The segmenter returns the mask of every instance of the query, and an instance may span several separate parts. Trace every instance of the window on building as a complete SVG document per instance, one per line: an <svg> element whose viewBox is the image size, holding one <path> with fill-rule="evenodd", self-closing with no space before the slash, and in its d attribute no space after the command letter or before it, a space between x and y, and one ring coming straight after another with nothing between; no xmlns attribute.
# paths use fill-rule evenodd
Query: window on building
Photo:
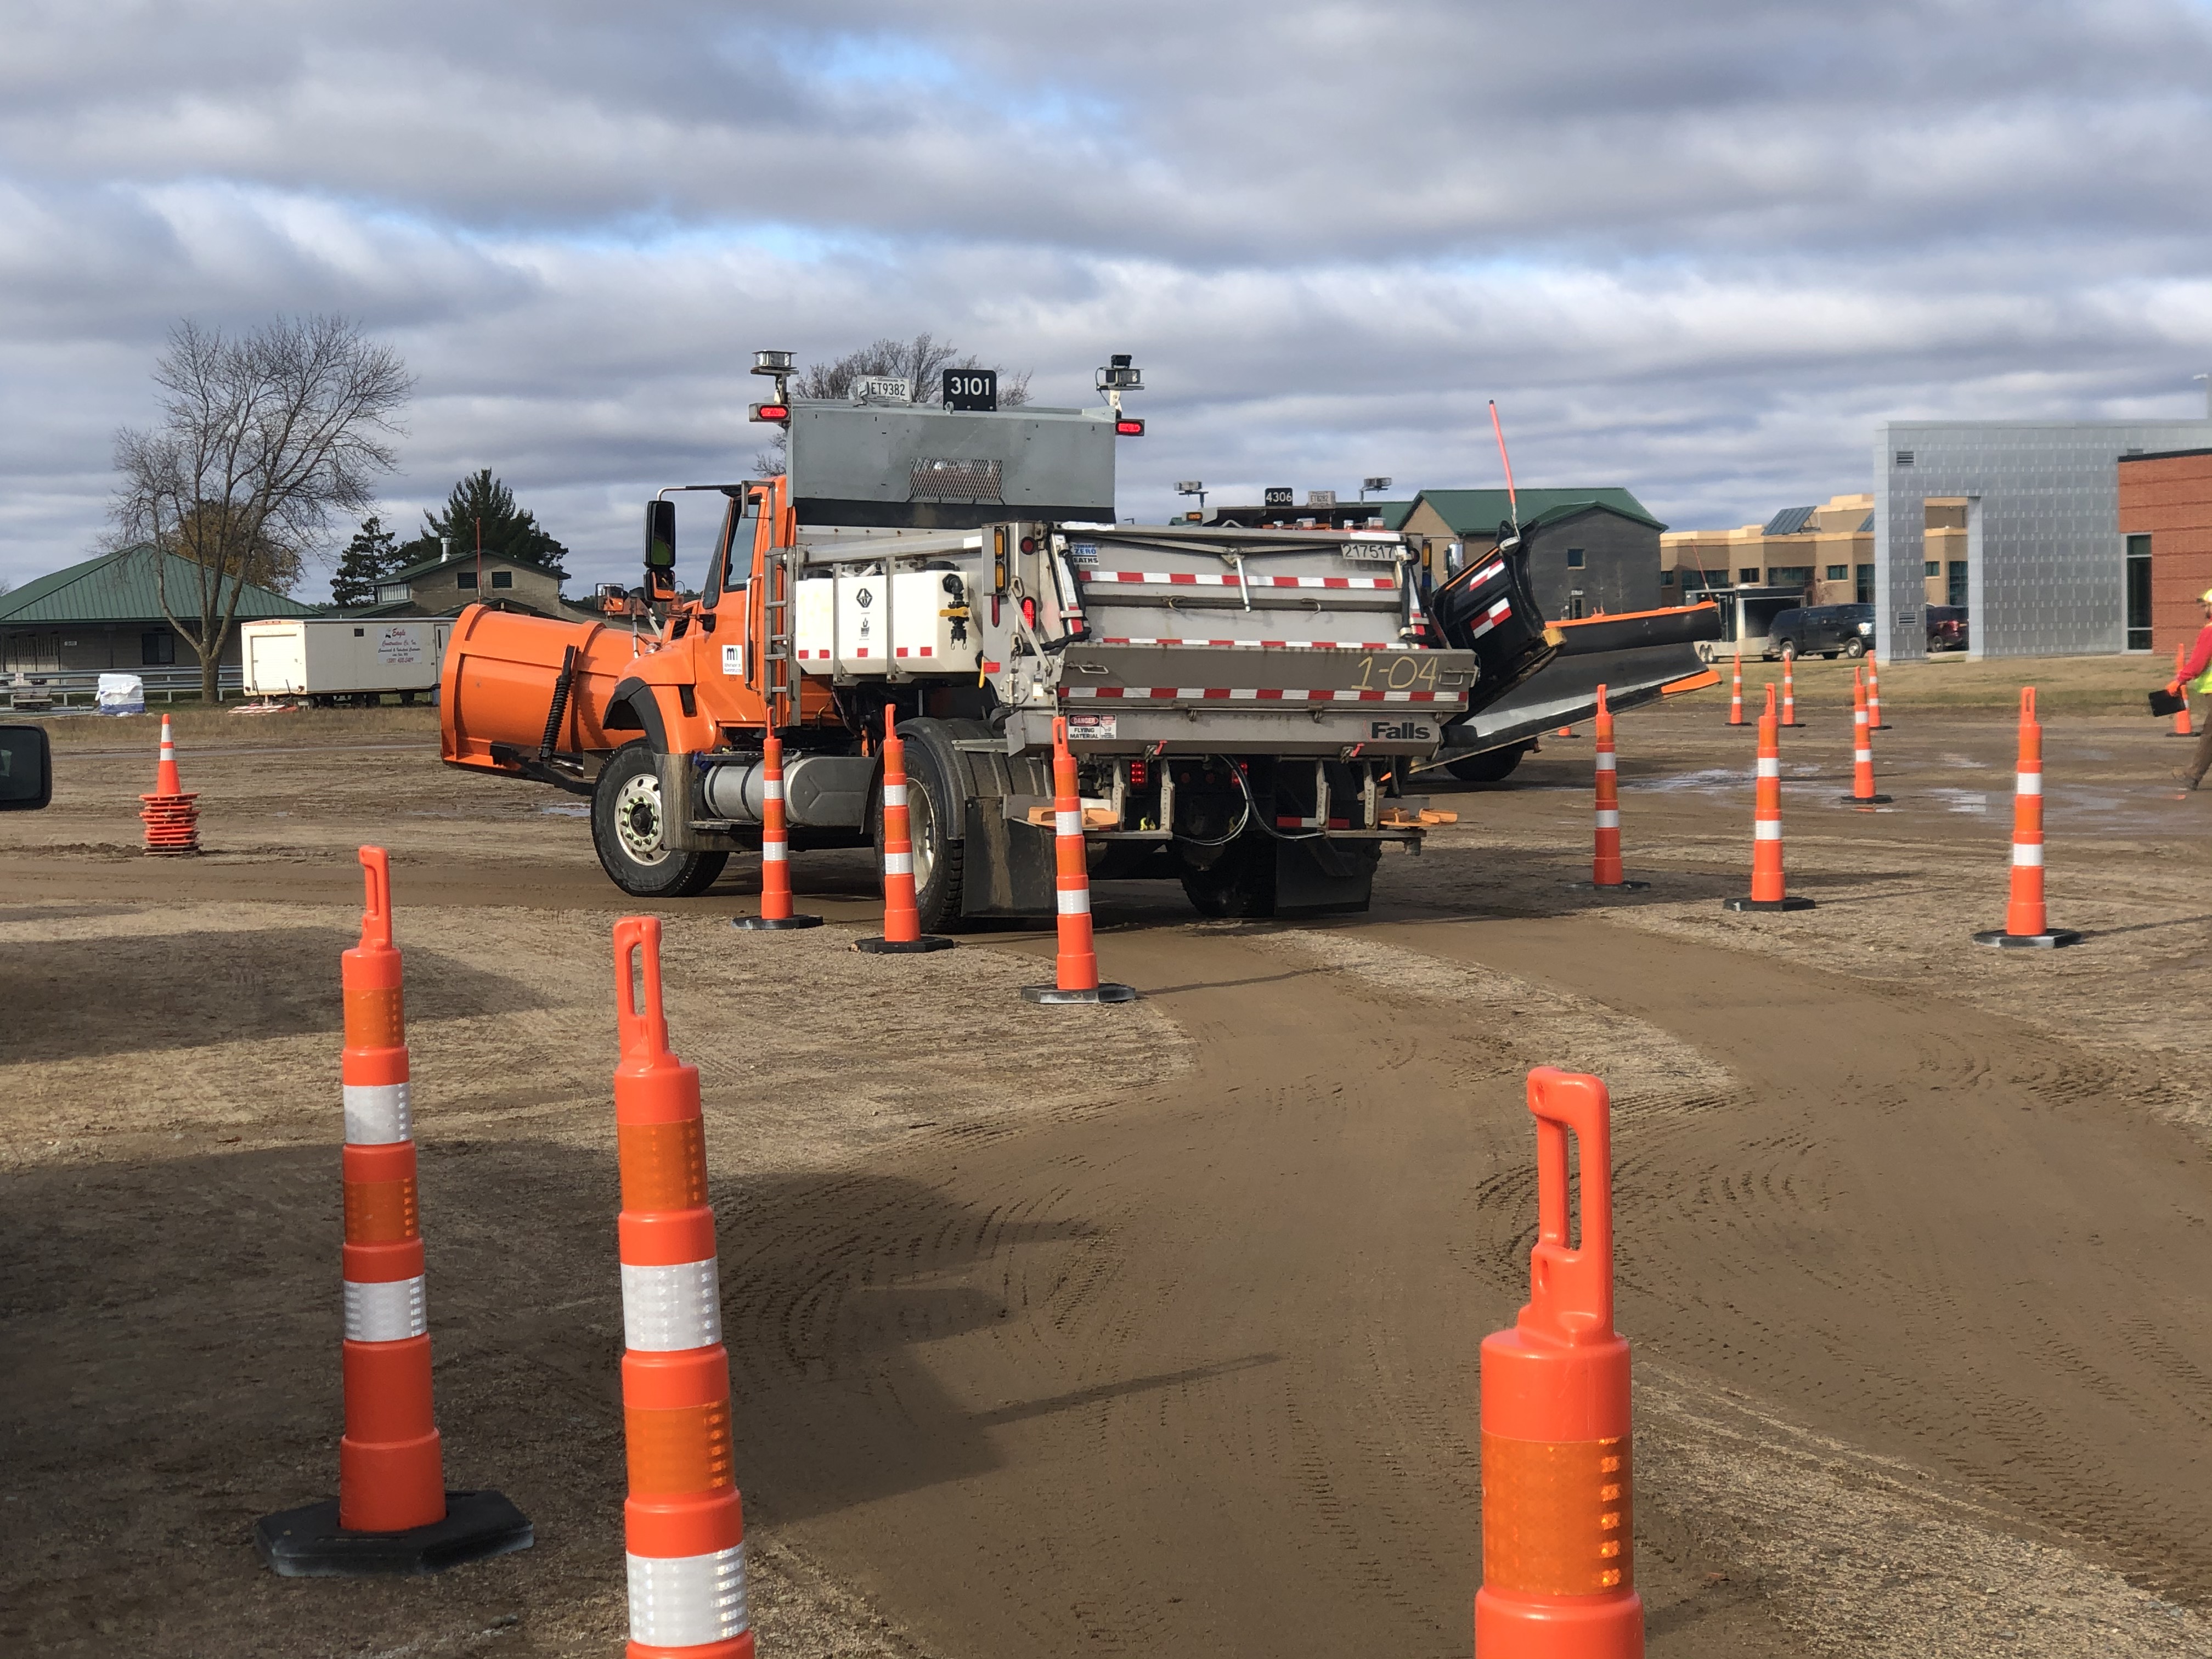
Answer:
<svg viewBox="0 0 2212 1659"><path fill-rule="evenodd" d="M1952 561L1948 563L1946 576L1947 595L1945 604L1954 606L1965 606L1967 603L1968 582L1968 561Z"/></svg>
<svg viewBox="0 0 2212 1659"><path fill-rule="evenodd" d="M1662 586L1672 587L1675 583L1675 572L1671 569L1663 569L1661 573L1661 583Z"/></svg>
<svg viewBox="0 0 2212 1659"><path fill-rule="evenodd" d="M1760 570L1757 568L1740 568L1737 574L1738 584L1758 585L1760 580Z"/></svg>
<svg viewBox="0 0 2212 1659"><path fill-rule="evenodd" d="M477 587L477 572L471 570L465 570L455 573L458 588L472 590Z"/></svg>
<svg viewBox="0 0 2212 1659"><path fill-rule="evenodd" d="M1929 560L1923 562L1923 576L1933 578L1943 574L1941 561Z"/></svg>
<svg viewBox="0 0 2212 1659"><path fill-rule="evenodd" d="M2126 537L2126 650L2148 652L2152 647L2151 616L2152 597L2151 568L2152 536L2146 534L2136 534Z"/></svg>
<svg viewBox="0 0 2212 1659"><path fill-rule="evenodd" d="M171 631L164 629L147 631L142 634L142 665L150 666L174 665L176 637Z"/></svg>
<svg viewBox="0 0 2212 1659"><path fill-rule="evenodd" d="M507 570L495 570L491 576L491 586L495 589L510 588L514 586L514 572Z"/></svg>
<svg viewBox="0 0 2212 1659"><path fill-rule="evenodd" d="M1831 581L1842 581L1849 579L1850 568L1847 564L1836 563L1826 566L1825 580Z"/></svg>
<svg viewBox="0 0 2212 1659"><path fill-rule="evenodd" d="M1875 600L1875 568L1870 563L1858 564L1855 569L1855 603L1871 604Z"/></svg>
<svg viewBox="0 0 2212 1659"><path fill-rule="evenodd" d="M1568 568L1583 568L1585 564L1585 550L1575 547L1569 547L1565 553L1565 562Z"/></svg>
<svg viewBox="0 0 2212 1659"><path fill-rule="evenodd" d="M1915 465L1915 452L1908 449L1901 449L1894 452L1895 465L1901 467Z"/></svg>
<svg viewBox="0 0 2212 1659"><path fill-rule="evenodd" d="M1814 568L1809 566L1801 567L1771 567L1768 573L1768 586L1803 587L1813 580Z"/></svg>

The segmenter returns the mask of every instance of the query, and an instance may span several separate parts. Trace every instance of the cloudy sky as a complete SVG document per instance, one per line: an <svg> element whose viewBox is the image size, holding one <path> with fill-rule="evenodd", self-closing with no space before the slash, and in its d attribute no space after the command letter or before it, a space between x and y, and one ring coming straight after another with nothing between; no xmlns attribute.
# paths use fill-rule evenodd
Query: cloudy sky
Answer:
<svg viewBox="0 0 2212 1659"><path fill-rule="evenodd" d="M491 465L572 549L578 579L630 577L639 501L661 483L732 477L760 447L744 416L752 348L790 347L805 360L925 328L1032 379L1042 402L1089 402L1094 366L1125 349L1146 368L1148 436L1121 446L1121 513L1156 520L1177 508L1172 481L1200 477L1228 500L1273 483L1351 491L1370 472L1409 486L1498 483L1484 402L1499 400L1523 483L1625 483L1677 527L1734 524L1869 483L1873 422L1884 416L2197 416L2212 338L2212 4L2204 0L1853 4L1438 0L862 3L317 3L313 0L0 0L0 577L17 582L85 555L102 529L113 429L152 415L149 367L177 318L242 328L279 312L342 311L395 345L419 380L386 516L410 526L464 469Z"/></svg>

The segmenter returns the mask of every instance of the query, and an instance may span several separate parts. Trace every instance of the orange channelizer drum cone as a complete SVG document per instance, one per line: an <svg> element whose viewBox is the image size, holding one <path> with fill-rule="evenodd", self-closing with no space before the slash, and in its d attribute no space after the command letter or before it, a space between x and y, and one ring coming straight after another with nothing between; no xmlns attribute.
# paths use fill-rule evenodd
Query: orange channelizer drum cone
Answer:
<svg viewBox="0 0 2212 1659"><path fill-rule="evenodd" d="M1870 729L1875 731L1890 730L1883 717L1879 690L1878 660L1870 653L1866 659L1867 689Z"/></svg>
<svg viewBox="0 0 2212 1659"><path fill-rule="evenodd" d="M339 1498L263 1518L254 1528L262 1559L284 1576L417 1574L531 1546L532 1527L505 1498L494 1492L447 1492L443 1482L441 1443L434 1421L410 1095L410 1064L404 1036L400 952L393 946L387 853L379 847L359 849L368 890L360 944L341 957L345 1040L342 1060L345 1140L343 1159L344 1231L343 1370L345 1428L339 1447Z"/></svg>
<svg viewBox="0 0 2212 1659"><path fill-rule="evenodd" d="M1732 726L1741 726L1746 724L1742 700L1742 669L1741 647L1735 653L1732 672L1730 712L1728 724Z"/></svg>
<svg viewBox="0 0 2212 1659"><path fill-rule="evenodd" d="M1725 908L1736 911L1793 911L1814 908L1811 899L1786 893L1782 836L1779 746L1774 685L1767 684L1765 711L1759 721L1755 783L1754 841L1751 896L1735 897L1723 901Z"/></svg>
<svg viewBox="0 0 2212 1659"><path fill-rule="evenodd" d="M170 720L166 714L162 720L155 793L141 795L145 853L158 855L192 854L200 852L197 831L197 795L182 792Z"/></svg>
<svg viewBox="0 0 2212 1659"><path fill-rule="evenodd" d="M2082 937L2077 931L2049 928L2045 905L2045 862L2042 803L2041 727L2036 717L2034 688L2021 691L2010 889L2005 928L1976 933L1977 943L2008 948L2056 948L2075 945Z"/></svg>
<svg viewBox="0 0 2212 1659"><path fill-rule="evenodd" d="M2174 713L2172 736L2187 738L2194 737L2191 715L2187 699L2186 690L2183 684L2185 672L2186 653L2184 647L2177 646L2175 658L2175 685L2179 688L2180 705Z"/></svg>
<svg viewBox="0 0 2212 1659"><path fill-rule="evenodd" d="M760 911L757 916L736 918L732 926L744 930L783 930L820 927L821 916L793 914L789 871L781 743L772 732L763 737L762 768L762 869Z"/></svg>
<svg viewBox="0 0 2212 1659"><path fill-rule="evenodd" d="M1129 986L1100 981L1095 951L1078 767L1069 746L1066 720L1056 717L1054 725L1054 758L1057 922L1055 980L1054 985L1024 986L1019 993L1025 1001L1048 1004L1121 1003L1133 1000L1136 994Z"/></svg>
<svg viewBox="0 0 2212 1659"><path fill-rule="evenodd" d="M856 948L868 953L915 953L951 949L957 942L952 939L921 933L913 859L903 742L896 735L894 711L886 707L882 750L883 874L884 898L884 934L855 941Z"/></svg>
<svg viewBox="0 0 2212 1659"><path fill-rule="evenodd" d="M1632 1454L1629 1344L1613 1329L1608 1093L1598 1078L1539 1067L1528 1077L1528 1106L1536 1121L1539 1236L1531 1255L1531 1297L1511 1328L1490 1334L1481 1344L1480 1391L1482 1583L1474 1603L1476 1659L1639 1659L1644 1651L1643 1605L1634 1587ZM1580 1227L1570 1230L1569 1133L1579 1146Z"/></svg>
<svg viewBox="0 0 2212 1659"><path fill-rule="evenodd" d="M622 1205L617 1230L626 1351L621 1365L629 1491L624 1510L630 1659L750 1659L755 1649L747 1610L742 1504L735 1480L728 1358L722 1343L714 1217L709 1206L699 1073L670 1052L662 998L658 918L628 916L613 931L620 1057L613 1079Z"/></svg>
<svg viewBox="0 0 2212 1659"><path fill-rule="evenodd" d="M1874 770L1869 691L1863 674L1855 669L1854 684L1854 748L1853 792L1842 799L1849 804L1869 807L1890 802L1890 796L1876 793Z"/></svg>
<svg viewBox="0 0 2212 1659"><path fill-rule="evenodd" d="M1607 685L1597 686L1595 725L1594 855L1590 886L1603 890L1641 890L1650 884L1625 879L1621 857L1614 725L1607 701Z"/></svg>
<svg viewBox="0 0 2212 1659"><path fill-rule="evenodd" d="M1780 726L1784 728L1795 728L1801 725L1796 717L1794 691L1794 655L1785 654L1783 659L1783 684Z"/></svg>

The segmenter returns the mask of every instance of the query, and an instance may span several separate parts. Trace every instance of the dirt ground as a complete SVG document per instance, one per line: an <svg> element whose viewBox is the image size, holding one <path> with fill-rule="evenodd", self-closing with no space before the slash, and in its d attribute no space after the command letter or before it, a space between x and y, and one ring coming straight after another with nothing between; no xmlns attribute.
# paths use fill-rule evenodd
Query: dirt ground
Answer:
<svg viewBox="0 0 2212 1659"><path fill-rule="evenodd" d="M1638 1574L1655 1656L2212 1653L2212 1114L2203 1097L2212 797L2182 797L2166 775L2187 750L2132 708L2156 672L2138 662L2045 665L2051 913L2086 942L2058 954L1982 951L1968 936L2003 919L2016 664L1930 664L1884 673L1894 729L1877 739L1887 808L1851 810L1841 665L1804 665L1805 728L1784 742L1790 886L1819 905L1790 916L1723 913L1747 879L1751 745L1712 692L1620 720L1624 831L1635 895L1587 890L1589 743L1553 738L1505 785L1433 790L1462 818L1417 859L1389 854L1370 915L1267 925L1201 921L1171 886L1103 883L1096 896L1105 968L1145 994L1123 1009L1039 1010L1014 993L1050 970L1048 934L994 930L934 957L872 959L848 948L874 914L865 855L801 854L793 870L818 932L743 935L757 866L665 912L673 1041L702 1070L756 1606L764 1655L993 1656L1080 1652L1465 1654L1480 1557L1476 1351L1524 1298L1535 1206L1522 1073L1540 1061L1596 1071L1613 1087L1620 1325L1636 1348ZM631 906L599 874L576 800L441 769L426 711L245 718L191 709L178 723L210 854L184 865L137 854L136 794L151 785L150 722L58 720L55 806L1 819L0 1650L50 1654L578 1655L612 1652L623 1630L609 922ZM277 1581L252 1557L252 1520L332 1491L337 1422L337 956L357 931L361 842L392 848L416 1083L439 1409L451 1485L500 1487L538 1523L535 1549L421 1582Z"/></svg>

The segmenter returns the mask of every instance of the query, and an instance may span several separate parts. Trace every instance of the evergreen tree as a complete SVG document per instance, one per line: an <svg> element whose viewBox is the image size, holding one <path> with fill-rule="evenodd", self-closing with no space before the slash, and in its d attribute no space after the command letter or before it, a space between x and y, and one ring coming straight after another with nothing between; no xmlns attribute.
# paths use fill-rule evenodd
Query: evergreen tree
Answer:
<svg viewBox="0 0 2212 1659"><path fill-rule="evenodd" d="M382 578L403 567L404 558L396 543L394 532L383 527L379 518L373 516L365 520L340 557L332 578L331 601L340 606L363 605L374 602L377 585Z"/></svg>
<svg viewBox="0 0 2212 1659"><path fill-rule="evenodd" d="M441 556L441 538L450 538L455 557L472 556L480 544L484 552L533 563L565 580L568 574L562 562L568 550L539 526L532 512L519 507L510 489L485 467L456 483L441 514L425 514L425 531L401 549L403 566Z"/></svg>

